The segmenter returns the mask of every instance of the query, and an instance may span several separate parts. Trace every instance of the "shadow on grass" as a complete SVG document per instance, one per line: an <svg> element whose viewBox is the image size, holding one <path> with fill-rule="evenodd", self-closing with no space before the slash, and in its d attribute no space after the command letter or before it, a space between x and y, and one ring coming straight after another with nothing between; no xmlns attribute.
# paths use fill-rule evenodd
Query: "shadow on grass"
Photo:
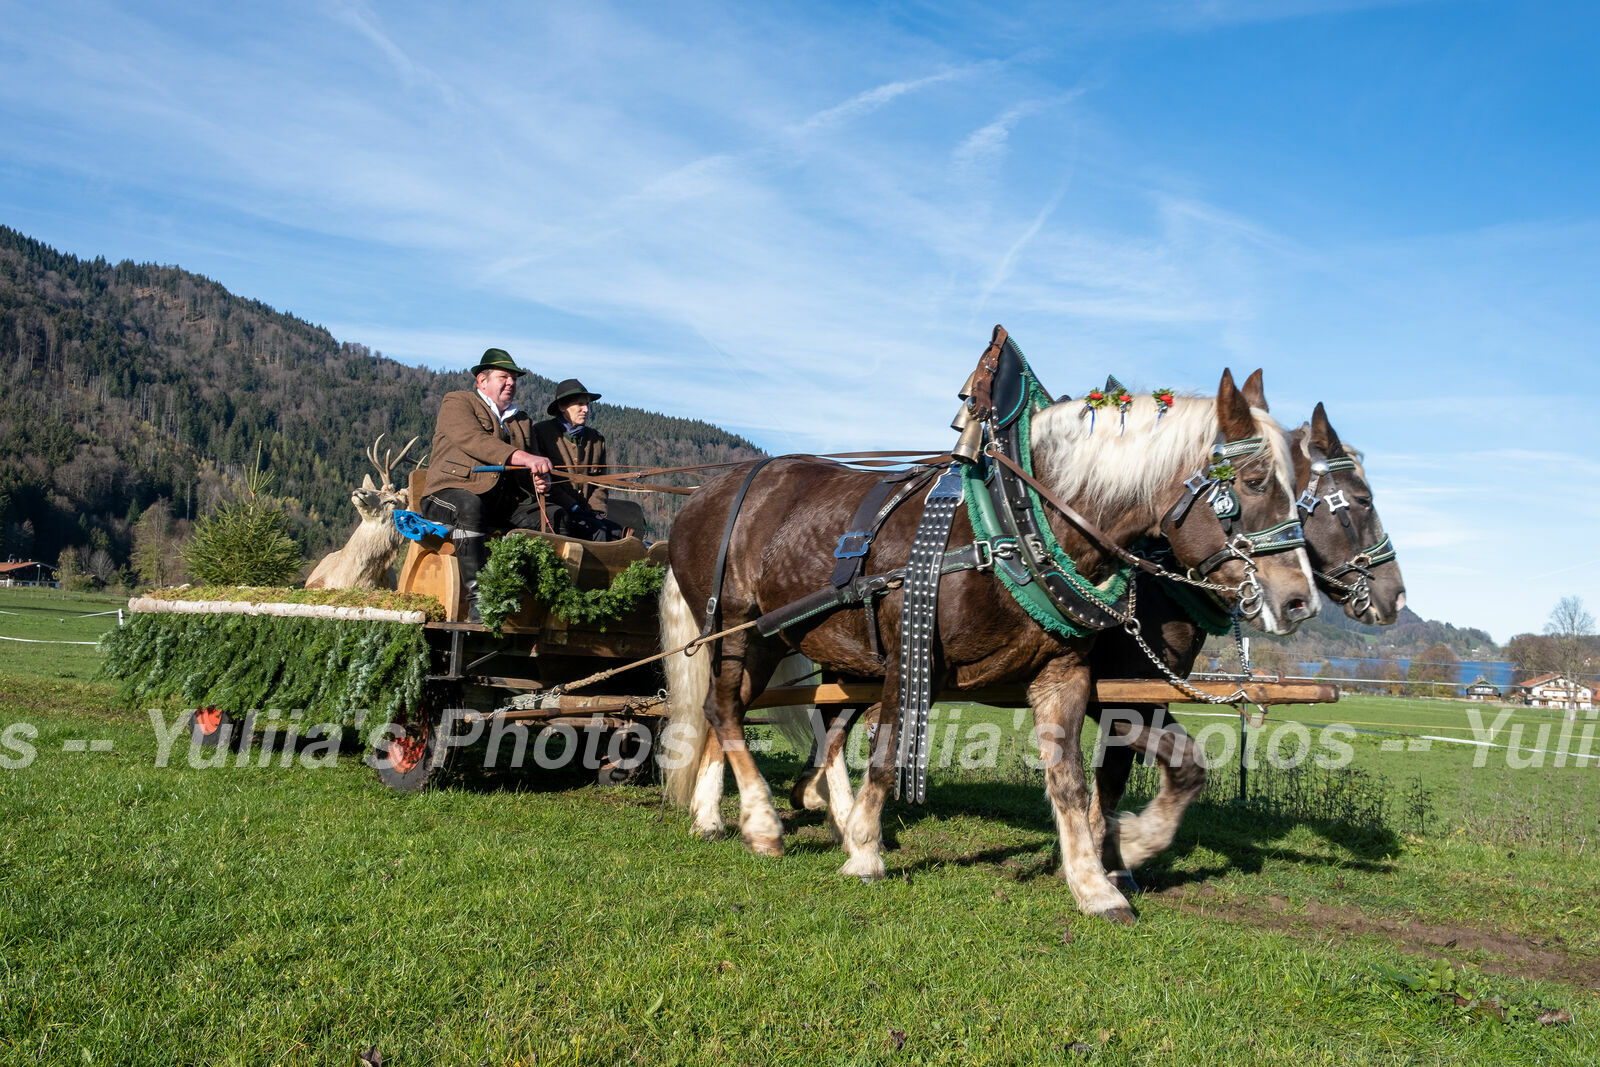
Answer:
<svg viewBox="0 0 1600 1067"><path fill-rule="evenodd" d="M1169 888L1234 872L1259 873L1268 861L1367 872L1391 871L1401 850L1401 835L1391 822L1393 801L1385 779L1361 773L1317 772L1309 774L1274 772L1256 775L1257 788L1247 802L1226 798L1236 783L1220 780L1188 809L1172 846L1140 867L1138 879L1149 888ZM1053 875L1059 864L1054 823L1040 781L937 781L930 784L928 804L920 806L892 801L885 809L885 846L897 850L901 834L916 836L920 857L896 869L909 873L945 865L998 865L1017 881ZM1038 836L1034 842L998 847L942 840L938 821L970 817L990 819ZM1326 851L1289 848L1284 843L1298 829L1307 829L1330 846ZM1199 849L1225 856L1224 862L1193 868L1181 864ZM785 818L791 830L824 822L820 812L800 812ZM796 845L806 851L824 851L833 846L817 839ZM1138 810L1149 796L1134 794L1127 807Z"/></svg>

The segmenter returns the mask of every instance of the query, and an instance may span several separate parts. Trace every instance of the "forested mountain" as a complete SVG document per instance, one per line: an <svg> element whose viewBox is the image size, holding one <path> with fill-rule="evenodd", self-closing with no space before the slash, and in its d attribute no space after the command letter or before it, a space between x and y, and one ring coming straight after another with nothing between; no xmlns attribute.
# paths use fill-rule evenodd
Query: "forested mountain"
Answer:
<svg viewBox="0 0 1600 1067"><path fill-rule="evenodd" d="M1441 644L1462 659L1490 658L1498 656L1501 650L1488 633L1477 628L1461 628L1446 622L1424 619L1408 607L1402 608L1398 621L1390 627L1378 627L1350 619L1342 608L1323 595L1319 616L1301 624L1292 635L1269 635L1252 631L1251 636L1259 643L1269 643L1283 648L1288 659L1306 661L1339 657L1412 656ZM1215 642L1219 647L1230 639Z"/></svg>
<svg viewBox="0 0 1600 1067"><path fill-rule="evenodd" d="M232 293L209 279L175 267L78 259L0 225L0 556L55 561L63 548L81 547L103 567L123 568L129 560L134 522L154 504L169 505L177 520L204 515L225 495L235 492L259 451L311 559L342 542L357 520L348 495L371 468L363 453L381 432L397 445L414 434L424 437L414 451L425 450L443 393L468 385L468 376L402 365L357 343L337 341L324 329ZM591 417L608 439L613 464L689 465L758 456L751 443L706 423L600 403ZM657 494L641 498L650 527L660 537L681 498ZM532 374L522 382L518 401L530 411L543 411L555 382ZM603 368L592 369L589 383L603 389Z"/></svg>

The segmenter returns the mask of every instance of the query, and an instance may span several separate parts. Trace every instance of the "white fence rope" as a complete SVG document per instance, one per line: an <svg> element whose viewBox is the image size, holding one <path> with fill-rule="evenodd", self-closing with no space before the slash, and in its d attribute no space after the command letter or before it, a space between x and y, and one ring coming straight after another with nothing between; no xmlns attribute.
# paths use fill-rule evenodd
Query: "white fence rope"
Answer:
<svg viewBox="0 0 1600 1067"><path fill-rule="evenodd" d="M28 639L0 636L0 641L9 641L23 643L32 643L62 645L83 645L94 646L98 645L99 641L72 641Z"/></svg>

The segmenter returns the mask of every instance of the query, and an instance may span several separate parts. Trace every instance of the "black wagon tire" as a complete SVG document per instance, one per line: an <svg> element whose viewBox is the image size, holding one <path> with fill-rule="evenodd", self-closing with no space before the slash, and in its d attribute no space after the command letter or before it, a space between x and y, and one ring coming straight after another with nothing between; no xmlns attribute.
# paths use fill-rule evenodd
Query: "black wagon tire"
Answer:
<svg viewBox="0 0 1600 1067"><path fill-rule="evenodd" d="M386 738L373 746L367 760L385 785L398 792L416 792L436 783L442 777L449 749L447 738L452 723L441 710L425 710L419 714L391 723Z"/></svg>

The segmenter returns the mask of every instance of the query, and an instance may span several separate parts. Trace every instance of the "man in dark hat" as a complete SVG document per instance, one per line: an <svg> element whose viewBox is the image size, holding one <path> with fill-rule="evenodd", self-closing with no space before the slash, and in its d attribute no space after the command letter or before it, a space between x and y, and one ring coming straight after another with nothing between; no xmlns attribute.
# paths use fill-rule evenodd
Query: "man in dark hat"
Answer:
<svg viewBox="0 0 1600 1067"><path fill-rule="evenodd" d="M607 497L605 489L598 484L573 482L566 475L602 475L607 473L605 439L588 424L592 402L600 398L600 394L589 392L578 379L565 379L558 385L555 397L546 410L552 418L537 424L534 428L536 450L556 468L547 497L547 514L555 532L592 541L617 541L626 535L624 528L606 517Z"/></svg>
<svg viewBox="0 0 1600 1067"><path fill-rule="evenodd" d="M472 369L477 389L448 392L441 403L428 465L422 509L425 518L450 526L463 587L471 594L476 594L476 575L486 558L485 534L491 527L539 528L540 511L534 491L548 488L551 462L540 453L534 441L532 418L514 404L517 380L526 373L504 349L490 348ZM476 466L505 466L504 472L472 471Z"/></svg>

